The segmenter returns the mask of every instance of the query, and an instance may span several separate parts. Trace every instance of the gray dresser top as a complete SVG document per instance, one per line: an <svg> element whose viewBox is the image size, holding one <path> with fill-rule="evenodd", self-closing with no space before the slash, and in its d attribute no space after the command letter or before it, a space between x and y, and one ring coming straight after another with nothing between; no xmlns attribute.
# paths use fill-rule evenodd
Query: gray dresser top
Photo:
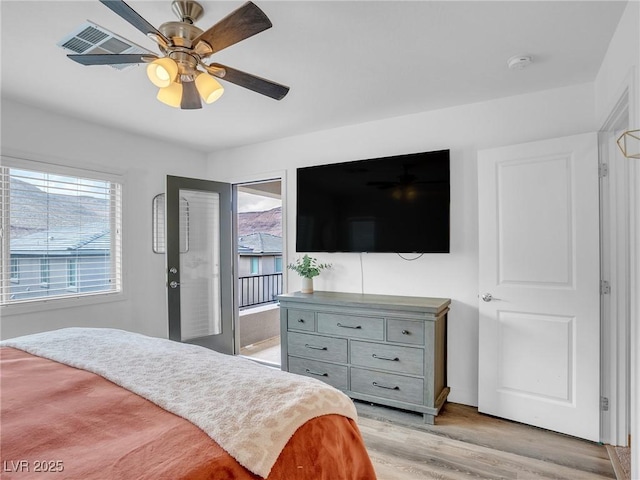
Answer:
<svg viewBox="0 0 640 480"><path fill-rule="evenodd" d="M318 291L314 291L314 293L308 294L304 294L300 292L296 292L279 295L278 300L282 302L291 301L301 303L316 304L320 303L345 306L353 306L360 307L364 306L389 310L401 309L408 311L415 311L431 313L436 315L448 308L452 300L445 298L419 297L384 295L351 293Z"/></svg>

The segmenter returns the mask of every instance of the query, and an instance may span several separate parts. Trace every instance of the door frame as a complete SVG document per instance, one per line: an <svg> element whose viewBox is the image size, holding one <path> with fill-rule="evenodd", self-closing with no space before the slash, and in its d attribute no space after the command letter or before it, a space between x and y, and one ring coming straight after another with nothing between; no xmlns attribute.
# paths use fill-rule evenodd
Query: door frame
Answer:
<svg viewBox="0 0 640 480"><path fill-rule="evenodd" d="M287 170L276 170L267 172L245 175L223 180L232 185L232 243L233 279L234 285L237 285L239 280L238 257L235 250L238 242L238 228L237 221L238 217L237 206L237 186L244 184L264 182L272 180L279 180L281 183L282 220L282 250L283 272L283 292L287 292L288 278L288 271L285 266L287 265L287 217L288 213L287 202L287 194L288 190L287 181ZM237 355L240 352L239 323L239 308L237 294L234 293L233 321L234 327L234 348Z"/></svg>
<svg viewBox="0 0 640 480"><path fill-rule="evenodd" d="M600 181L601 241L601 279L609 282L611 288L610 293L601 295L601 400L609 405L601 407L601 442L613 445L628 446L629 436L633 430L631 414L633 404L638 405L637 393L634 399L632 378L640 373L636 359L634 365L633 352L640 346L637 329L635 333L631 318L638 320L640 312L638 307L639 295L633 293L640 283L638 264L634 266L633 259L639 260L640 251L632 239L638 237L640 209L634 206L640 192L637 185L640 168L629 161L621 162L618 149L616 130L629 128L640 113L636 107L637 97L635 90L635 71L631 71L627 77L600 127L598 136L600 163L606 165L608 172ZM640 435L636 428L635 435Z"/></svg>

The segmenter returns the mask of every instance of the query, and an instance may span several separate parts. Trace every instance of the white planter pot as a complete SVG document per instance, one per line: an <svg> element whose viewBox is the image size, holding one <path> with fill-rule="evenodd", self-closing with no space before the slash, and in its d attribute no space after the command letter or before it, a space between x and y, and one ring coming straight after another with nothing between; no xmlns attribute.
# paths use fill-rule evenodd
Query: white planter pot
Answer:
<svg viewBox="0 0 640 480"><path fill-rule="evenodd" d="M313 278L302 277L302 283L301 292L304 293L313 293Z"/></svg>

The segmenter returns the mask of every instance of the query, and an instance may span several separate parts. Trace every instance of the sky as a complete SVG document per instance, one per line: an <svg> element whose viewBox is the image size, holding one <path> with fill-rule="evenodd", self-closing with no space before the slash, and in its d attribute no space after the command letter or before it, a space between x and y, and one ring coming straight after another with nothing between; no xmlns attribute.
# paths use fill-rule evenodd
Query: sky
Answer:
<svg viewBox="0 0 640 480"><path fill-rule="evenodd" d="M273 208L281 206L281 199L270 198L263 196L255 195L243 192L238 192L238 213L267 211Z"/></svg>

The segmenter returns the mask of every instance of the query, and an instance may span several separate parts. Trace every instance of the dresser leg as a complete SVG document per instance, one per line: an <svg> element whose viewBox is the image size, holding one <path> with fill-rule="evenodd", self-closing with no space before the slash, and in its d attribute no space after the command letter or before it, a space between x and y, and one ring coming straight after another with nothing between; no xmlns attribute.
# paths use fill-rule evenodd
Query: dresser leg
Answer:
<svg viewBox="0 0 640 480"><path fill-rule="evenodd" d="M425 413L423 413L423 420L424 424L433 425L435 424L435 417L436 416Z"/></svg>

